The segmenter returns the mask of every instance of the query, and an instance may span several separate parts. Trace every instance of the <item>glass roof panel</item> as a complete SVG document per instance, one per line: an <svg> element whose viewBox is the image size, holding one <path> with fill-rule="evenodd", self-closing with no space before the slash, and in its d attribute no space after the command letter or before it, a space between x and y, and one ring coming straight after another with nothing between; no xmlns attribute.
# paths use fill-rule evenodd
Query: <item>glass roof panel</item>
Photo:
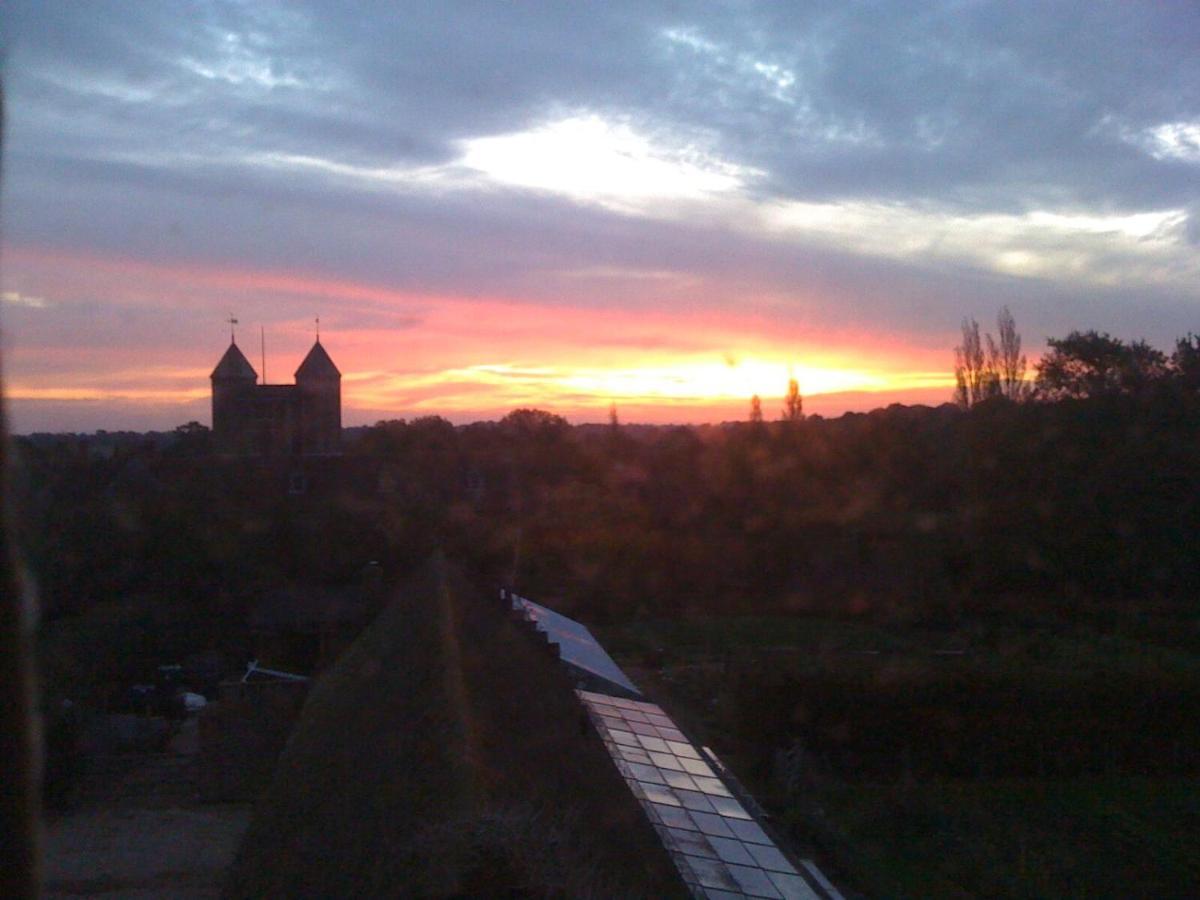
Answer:
<svg viewBox="0 0 1200 900"><path fill-rule="evenodd" d="M719 796L730 797L731 795L729 791L719 779L702 777L697 775L693 775L694 780L698 788L704 793ZM680 760L686 770L689 760Z"/></svg>
<svg viewBox="0 0 1200 900"><path fill-rule="evenodd" d="M758 824L753 821L744 821L736 819L725 819L734 835L743 841L749 843L756 843L769 845L773 843Z"/></svg>
<svg viewBox="0 0 1200 900"><path fill-rule="evenodd" d="M711 812L715 811L710 799L702 793L685 789L676 789L675 793L684 807L693 810L698 810L704 812Z"/></svg>
<svg viewBox="0 0 1200 900"><path fill-rule="evenodd" d="M685 773L663 769L662 774L665 780L670 787L679 789L694 790L695 786L694 781Z"/></svg>
<svg viewBox="0 0 1200 900"><path fill-rule="evenodd" d="M623 710L637 707L634 702L623 697L609 696L611 695L583 691L582 694L591 699Z"/></svg>
<svg viewBox="0 0 1200 900"><path fill-rule="evenodd" d="M733 878L725 865L717 860L689 856L685 856L684 859L700 884L705 887L732 890L739 890L739 885Z"/></svg>
<svg viewBox="0 0 1200 900"><path fill-rule="evenodd" d="M686 810L680 807L663 804L653 803L653 808L662 824L673 828L691 830L697 829Z"/></svg>
<svg viewBox="0 0 1200 900"><path fill-rule="evenodd" d="M808 880L801 876L745 807L733 795L713 769L724 770L718 761L711 766L703 754L676 729L668 716L654 704L580 691L610 754L634 795L638 798L683 877L698 898L757 897L778 900L820 900Z"/></svg>
<svg viewBox="0 0 1200 900"><path fill-rule="evenodd" d="M701 759L700 755L696 749L689 744L685 742L672 739L667 739L669 750L678 756L696 759Z"/></svg>
<svg viewBox="0 0 1200 900"><path fill-rule="evenodd" d="M635 694L640 694L639 690L611 658L586 627L576 621L526 599L513 596L513 609L522 608L525 615L532 619L551 641L560 647L562 660Z"/></svg>
<svg viewBox="0 0 1200 900"><path fill-rule="evenodd" d="M728 864L727 867L729 872L737 882L740 888L753 897L772 898L776 900L782 900L782 896L763 870L756 867Z"/></svg>
<svg viewBox="0 0 1200 900"><path fill-rule="evenodd" d="M610 729L609 732L611 739L618 743L640 748L640 746L634 734L616 729Z"/></svg>
<svg viewBox="0 0 1200 900"><path fill-rule="evenodd" d="M705 836L697 831L666 827L664 829L672 847L682 853L709 858L717 858L717 854L713 849Z"/></svg>
<svg viewBox="0 0 1200 900"><path fill-rule="evenodd" d="M726 862L753 866L757 864L747 849L745 845L735 839L710 836L708 841L716 851L720 859Z"/></svg>
<svg viewBox="0 0 1200 900"><path fill-rule="evenodd" d="M724 837L734 837L734 834L724 819L716 815L697 811L693 811L691 815L700 830L709 835Z"/></svg>
<svg viewBox="0 0 1200 900"><path fill-rule="evenodd" d="M795 873L795 868L788 862L786 858L775 846L752 844L747 844L746 847L753 856L756 864L762 868L787 873Z"/></svg>
<svg viewBox="0 0 1200 900"><path fill-rule="evenodd" d="M748 820L752 818L750 814L746 811L738 801L732 798L719 796L711 796L709 799L716 811L720 814L726 817Z"/></svg>
<svg viewBox="0 0 1200 900"><path fill-rule="evenodd" d="M768 872L768 876L785 900L820 900L819 895L798 875L774 872Z"/></svg>
<svg viewBox="0 0 1200 900"><path fill-rule="evenodd" d="M664 777L667 771L683 772L683 768L677 757L670 754L651 751L649 755L652 763L660 768L664 770ZM688 786L694 788L694 783Z"/></svg>
<svg viewBox="0 0 1200 900"><path fill-rule="evenodd" d="M681 802L677 796L668 788L664 785L660 785L641 783L641 787L645 798L650 802L655 803L673 806L680 806Z"/></svg>
<svg viewBox="0 0 1200 900"><path fill-rule="evenodd" d="M681 762L687 772L692 774L712 778L714 774L709 766L701 760L686 758L682 758Z"/></svg>
<svg viewBox="0 0 1200 900"><path fill-rule="evenodd" d="M669 755L669 749L665 741L659 738L645 735L639 735L639 741L642 746L648 750L655 751L659 753Z"/></svg>
<svg viewBox="0 0 1200 900"><path fill-rule="evenodd" d="M650 764L651 760L650 755L643 750L632 747L617 745L617 748L622 758L629 762L635 762L643 764Z"/></svg>
<svg viewBox="0 0 1200 900"><path fill-rule="evenodd" d="M655 766L635 763L627 763L635 779L645 784L655 784L664 785L665 783L661 773Z"/></svg>

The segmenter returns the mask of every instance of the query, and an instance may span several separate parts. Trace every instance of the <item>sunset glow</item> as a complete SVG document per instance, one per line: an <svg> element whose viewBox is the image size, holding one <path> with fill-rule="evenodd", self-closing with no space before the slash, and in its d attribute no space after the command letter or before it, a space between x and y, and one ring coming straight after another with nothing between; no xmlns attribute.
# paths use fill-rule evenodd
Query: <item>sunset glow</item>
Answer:
<svg viewBox="0 0 1200 900"><path fill-rule="evenodd" d="M89 278L93 284L128 278L156 302L187 302L187 296L210 293L262 309L322 299L340 310L323 318L326 345L338 360L354 359L342 382L349 422L371 422L382 417L440 414L461 422L527 405L559 411L578 421L601 420L611 404L636 411L647 421L698 421L743 416L756 393L770 409L794 376L808 400L848 392L900 396L936 389L939 403L952 389L938 351L922 356L867 336L832 334L819 338L803 327L781 333L770 322L716 312L704 315L651 312L631 318L606 309L559 309L549 321L543 308L513 301L408 295L374 285L306 278L298 274L167 267L19 249L10 256L27 272L51 270L58 287ZM12 377L7 393L17 409L78 403L130 409L176 407L179 415L204 419L208 397L208 375L224 347L219 323L206 341L181 350L156 345L156 335L130 331L126 348L95 346L85 353L41 349L33 359L21 345L10 350L17 367L34 369L39 377ZM287 382L311 339L313 325L308 319L290 319L265 329L267 380ZM262 370L257 330L242 313L241 342L255 367ZM379 328L345 328L355 314L382 316ZM131 365L130 348L136 341L143 365ZM220 306L211 303L208 315L220 322ZM134 309L145 303L135 295L127 301Z"/></svg>
<svg viewBox="0 0 1200 900"><path fill-rule="evenodd" d="M914 388L944 388L948 395L953 383L942 373L892 373L830 368L791 368L781 363L746 362L733 366L720 362L682 361L677 364L635 368L524 367L508 364L484 364L412 377L373 374L346 384L346 394L368 408L387 408L401 398L412 398L401 403L423 411L435 408L452 413L477 409L481 397L501 407L533 406L567 411L575 418L588 418L587 412L606 410L609 404L642 406L659 405L675 411L691 409L700 412L733 404L746 407L752 395L775 399L794 375L808 397L847 392L899 392Z"/></svg>

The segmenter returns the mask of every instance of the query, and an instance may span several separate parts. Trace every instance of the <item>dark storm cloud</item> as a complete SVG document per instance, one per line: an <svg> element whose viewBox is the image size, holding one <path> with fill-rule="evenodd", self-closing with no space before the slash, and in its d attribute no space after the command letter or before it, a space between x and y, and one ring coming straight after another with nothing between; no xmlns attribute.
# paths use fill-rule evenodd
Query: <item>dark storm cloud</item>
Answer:
<svg viewBox="0 0 1200 900"><path fill-rule="evenodd" d="M795 196L889 195L1000 202L1014 188L1135 204L1144 193L1154 200L1195 183L1190 167L1155 161L1120 137L1120 132L1200 115L1200 9L1191 4L819 4L727 4L692 10L612 2L582 6L561 4L188 4L189 16L167 4L37 4L11 13L14 101L19 111L26 96L51 110L17 112L83 155L117 148L190 147L202 152L229 146L321 155L368 165L449 159L455 139L521 129L558 107L615 111L714 139L727 157L765 169L772 190ZM145 102L133 102L120 91L149 93Z"/></svg>
<svg viewBox="0 0 1200 900"><path fill-rule="evenodd" d="M1195 7L1022 4L873 4L868 7L839 5L833 14L773 22L754 53L795 74L791 93L801 109L783 102L755 104L745 90L733 105L732 140L739 145L745 135L769 134L751 158L772 173L774 189L803 196L881 195L901 199L917 196L958 203L1009 206L1044 200L1126 204L1155 203L1195 188L1194 168L1153 160L1121 139L1116 123L1134 131L1158 122L1195 117L1200 110L1200 64L1196 53L1200 16ZM734 65L728 53L696 51L697 64L705 77L696 91L695 107L714 94ZM718 47L737 46L715 33ZM743 36L742 46L753 46L755 38Z"/></svg>

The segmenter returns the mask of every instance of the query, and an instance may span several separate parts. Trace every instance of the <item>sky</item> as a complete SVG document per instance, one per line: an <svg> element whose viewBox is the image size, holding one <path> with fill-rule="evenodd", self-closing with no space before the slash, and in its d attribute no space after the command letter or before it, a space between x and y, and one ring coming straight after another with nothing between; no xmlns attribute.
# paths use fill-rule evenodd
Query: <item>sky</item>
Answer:
<svg viewBox="0 0 1200 900"><path fill-rule="evenodd" d="M321 340L343 373L344 424L436 414L463 423L534 405L579 421L603 421L614 403L623 421L699 422L746 418L753 393L772 417L795 376L809 412L832 415L897 403L941 403L951 398L953 351L965 316L991 329L1002 306L1011 309L1032 363L1052 337L1091 328L1169 348L1200 322L1200 4L1180 3L795 2L605 3L95 2L0 2L0 50L7 109L0 207L0 320L8 414L16 432L169 428L210 418L208 375L227 346L232 315L239 345L270 383L289 383L320 322Z"/></svg>

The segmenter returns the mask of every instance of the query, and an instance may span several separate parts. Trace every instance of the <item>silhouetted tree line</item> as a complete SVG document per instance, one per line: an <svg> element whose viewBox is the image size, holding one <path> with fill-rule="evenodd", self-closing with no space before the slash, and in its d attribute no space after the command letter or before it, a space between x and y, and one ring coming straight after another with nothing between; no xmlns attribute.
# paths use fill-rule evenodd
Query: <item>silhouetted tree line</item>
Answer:
<svg viewBox="0 0 1200 900"><path fill-rule="evenodd" d="M1170 357L1141 340L1128 344L1105 333L1073 331L1066 338L1048 340L1049 351L1038 366L1037 395L1045 400L1076 399L1117 395L1140 395L1153 390L1172 390L1195 391L1200 385L1200 337L1190 334L1178 340Z"/></svg>
<svg viewBox="0 0 1200 900"><path fill-rule="evenodd" d="M299 495L252 465L210 457L205 428L191 423L169 435L43 436L19 439L22 543L49 619L79 617L99 608L127 605L121 627L145 636L146 648L168 631L174 644L235 642L247 605L269 585L350 580L372 559L397 576L438 548L490 579L595 621L699 612L810 611L839 615L883 615L936 625L978 614L1020 615L1022 609L1076 615L1109 609L1143 610L1148 618L1185 621L1200 583L1200 339L1189 334L1169 356L1088 331L1054 341L1037 369L1035 402L1015 402L987 393L968 407L895 407L831 419L801 416L798 390L786 419L697 427L652 427L610 422L576 428L549 412L519 409L499 421L457 427L435 416L362 428L335 473ZM1021 357L1002 320L999 340L981 342L985 369L992 345L1013 366L997 369L997 384L1019 374ZM972 337L962 351L971 372L979 356ZM993 380L967 373L966 388Z"/></svg>
<svg viewBox="0 0 1200 900"><path fill-rule="evenodd" d="M24 440L25 546L51 615L140 592L169 593L175 602L204 602L234 585L291 578L334 580L376 557L401 569L439 545L501 581L513 581L533 596L560 598L603 615L787 608L853 609L894 607L929 616L1014 593L1066 604L1089 598L1182 598L1197 585L1200 407L1198 338L1188 335L1170 357L1093 332L1055 340L1037 369L1036 396L1055 402L1014 403L997 396L974 402L965 414L953 408L899 407L831 419L797 418L699 427L579 426L540 410L518 410L498 422L456 427L438 417L382 423L361 433L336 488L297 497L203 454L206 433L190 425L164 445L130 438L100 454L88 439ZM1002 326L998 347L1014 349ZM963 353L969 368L977 354L971 345Z"/></svg>
<svg viewBox="0 0 1200 900"><path fill-rule="evenodd" d="M997 397L1013 401L1032 399L1047 401L1093 398L1116 395L1141 395L1154 390L1196 391L1200 386L1200 337L1190 333L1178 340L1170 357L1141 339L1128 343L1096 330L1070 332L1065 338L1048 338L1048 351L1036 366L1036 378L1031 385L1026 379L1027 362L1013 316L1003 307L997 317L998 338L989 333L982 335L975 319L962 320L962 343L954 348L955 402L964 409Z"/></svg>
<svg viewBox="0 0 1200 900"><path fill-rule="evenodd" d="M356 452L374 454L387 433L396 441L385 451L419 492L439 542L500 581L513 581L526 592L602 616L767 609L888 610L935 620L1012 596L1065 608L1097 602L1181 602L1196 585L1197 555L1191 538L1197 522L1197 396L1176 381L1156 392L1097 396L1042 404L982 403L965 415L952 408L896 408L826 420L816 417L788 424L756 422L696 428L576 427L551 414L523 409L501 421L456 428L438 420L381 424L364 439ZM443 443L430 455L424 437L435 427Z"/></svg>

